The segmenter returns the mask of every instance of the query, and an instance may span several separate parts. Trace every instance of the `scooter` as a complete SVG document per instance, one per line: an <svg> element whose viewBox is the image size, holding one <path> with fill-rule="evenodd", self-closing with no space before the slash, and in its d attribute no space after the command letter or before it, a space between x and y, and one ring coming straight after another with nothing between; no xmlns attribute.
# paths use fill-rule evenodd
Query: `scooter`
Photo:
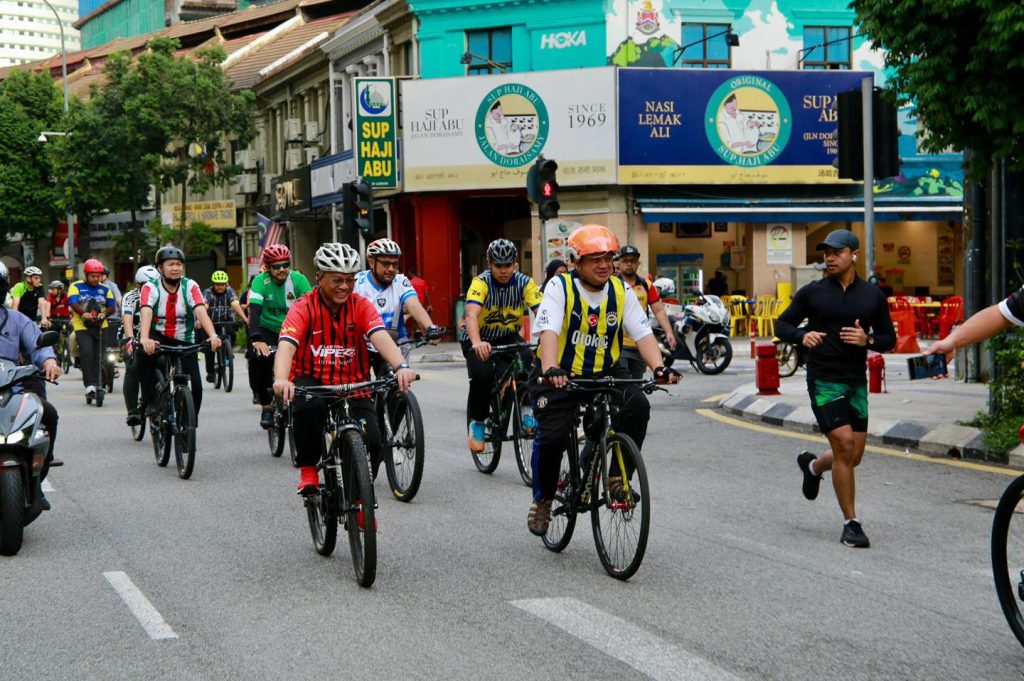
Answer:
<svg viewBox="0 0 1024 681"><path fill-rule="evenodd" d="M11 556L18 553L22 545L24 528L38 517L43 509L41 479L49 449L50 437L42 425L43 408L40 398L33 393L12 391L13 387L31 378L38 378L42 372L33 365L22 366L0 359L0 555ZM40 335L37 348L55 345L59 338L59 332L49 331ZM61 462L54 461L49 465L56 466Z"/></svg>
<svg viewBox="0 0 1024 681"><path fill-rule="evenodd" d="M719 297L714 295L703 295L698 298L696 302L685 306L682 316L671 312L668 316L676 337L676 348L673 354L666 346L662 330L655 325L655 333L667 367L676 359L689 361L693 367L704 374L713 375L723 372L730 364L733 352L728 333L730 327L728 310Z"/></svg>

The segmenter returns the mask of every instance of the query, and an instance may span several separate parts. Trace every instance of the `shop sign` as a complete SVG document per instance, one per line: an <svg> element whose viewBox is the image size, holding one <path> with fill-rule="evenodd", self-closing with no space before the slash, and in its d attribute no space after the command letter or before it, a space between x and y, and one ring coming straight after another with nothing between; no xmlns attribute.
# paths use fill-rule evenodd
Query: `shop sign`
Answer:
<svg viewBox="0 0 1024 681"><path fill-rule="evenodd" d="M66 221L58 222L53 234L52 245L49 254L48 262L50 266L63 266L67 264L68 260L68 253L65 247L68 241L68 229ZM74 243L76 256L80 246L80 225L76 222L74 225Z"/></svg>
<svg viewBox="0 0 1024 681"><path fill-rule="evenodd" d="M300 212L308 211L311 207L310 190L310 170L307 166L283 173L273 180L271 190L271 211L275 219L284 220L295 217Z"/></svg>
<svg viewBox="0 0 1024 681"><path fill-rule="evenodd" d="M575 47L582 47L587 45L586 34L586 30L576 30L574 31L568 31L552 32L541 34L540 41L540 49L554 49L558 50Z"/></svg>
<svg viewBox="0 0 1024 681"><path fill-rule="evenodd" d="M577 228L583 223L566 221L557 218L545 221L542 237L543 241L544 263L549 262L553 259L559 259L569 263L568 236Z"/></svg>
<svg viewBox="0 0 1024 681"><path fill-rule="evenodd" d="M236 205L234 199L228 200L192 202L186 204L186 223L199 222L204 222L214 229L233 229L237 227L236 214ZM181 224L181 203L170 206L171 212L164 211L162 218L165 224L176 226ZM169 207L165 203L165 209Z"/></svg>
<svg viewBox="0 0 1024 681"><path fill-rule="evenodd" d="M581 69L402 82L404 185L407 191L507 188L524 188L529 165L541 154L558 162L558 183L563 186L615 183L615 73L613 68Z"/></svg>
<svg viewBox="0 0 1024 681"><path fill-rule="evenodd" d="M624 69L619 72L619 182L623 184L705 184L842 183L832 163L837 157L835 99L839 92L861 87L859 82L871 73L844 71L776 71L752 72L688 69Z"/></svg>
<svg viewBox="0 0 1024 681"><path fill-rule="evenodd" d="M792 230L790 224L767 224L767 265L793 265L793 247Z"/></svg>
<svg viewBox="0 0 1024 681"><path fill-rule="evenodd" d="M132 230L131 212L118 212L99 215L92 218L88 227L90 248L97 250L115 248L114 238L118 235ZM146 225L155 215L155 210L136 211L136 223L140 229L144 229Z"/></svg>
<svg viewBox="0 0 1024 681"><path fill-rule="evenodd" d="M396 140L397 116L395 97L395 80L391 78L364 78L356 77L354 81L356 107L355 126L355 150L357 174L366 182L376 189L394 189L398 187L398 156Z"/></svg>

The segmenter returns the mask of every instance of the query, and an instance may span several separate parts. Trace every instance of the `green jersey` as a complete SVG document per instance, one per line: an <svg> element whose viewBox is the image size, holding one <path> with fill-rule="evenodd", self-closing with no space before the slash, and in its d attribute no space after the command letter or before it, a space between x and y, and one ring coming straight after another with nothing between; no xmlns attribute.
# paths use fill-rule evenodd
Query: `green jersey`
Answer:
<svg viewBox="0 0 1024 681"><path fill-rule="evenodd" d="M249 305L262 305L259 320L259 326L273 332L278 333L290 307L294 304L296 300L310 291L312 287L306 277L293 269L284 283L278 286L269 272L262 273L253 280L248 299Z"/></svg>

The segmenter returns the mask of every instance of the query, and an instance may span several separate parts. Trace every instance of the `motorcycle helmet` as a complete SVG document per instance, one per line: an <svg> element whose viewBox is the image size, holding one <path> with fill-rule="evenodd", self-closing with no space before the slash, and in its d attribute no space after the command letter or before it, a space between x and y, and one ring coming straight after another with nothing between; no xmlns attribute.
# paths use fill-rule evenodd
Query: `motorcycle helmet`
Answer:
<svg viewBox="0 0 1024 681"><path fill-rule="evenodd" d="M675 294L675 285L672 279L664 277L653 280L652 285L657 288L661 296L671 296Z"/></svg>
<svg viewBox="0 0 1024 681"><path fill-rule="evenodd" d="M86 274L91 273L97 273L102 274L104 270L102 262L96 259L87 259L84 264L84 271Z"/></svg>
<svg viewBox="0 0 1024 681"><path fill-rule="evenodd" d="M578 228L571 233L568 239L568 246L575 259L595 255L614 254L618 252L620 247L617 238L606 226L594 224L588 224Z"/></svg>
<svg viewBox="0 0 1024 681"><path fill-rule="evenodd" d="M160 273L153 265L144 265L137 270L134 279L137 285L142 286L149 282L160 278Z"/></svg>
<svg viewBox="0 0 1024 681"><path fill-rule="evenodd" d="M225 271L219 270L214 272L211 276L211 283L216 284L229 284L229 276Z"/></svg>

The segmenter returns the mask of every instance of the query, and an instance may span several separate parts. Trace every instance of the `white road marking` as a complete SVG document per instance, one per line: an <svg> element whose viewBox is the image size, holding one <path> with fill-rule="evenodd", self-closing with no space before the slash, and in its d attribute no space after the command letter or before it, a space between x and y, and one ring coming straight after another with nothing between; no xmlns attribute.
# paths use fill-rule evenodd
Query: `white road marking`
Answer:
<svg viewBox="0 0 1024 681"><path fill-rule="evenodd" d="M512 605L552 624L607 655L624 663L657 681L741 681L739 677L684 649L671 644L620 618L573 598L547 598L510 601Z"/></svg>
<svg viewBox="0 0 1024 681"><path fill-rule="evenodd" d="M48 493L56 491L55 489L48 480L44 480L41 484L41 488L44 493Z"/></svg>
<svg viewBox="0 0 1024 681"><path fill-rule="evenodd" d="M148 634L152 640L175 639L179 636L174 632L151 603L124 572L118 571L104 572L104 576L121 598Z"/></svg>

